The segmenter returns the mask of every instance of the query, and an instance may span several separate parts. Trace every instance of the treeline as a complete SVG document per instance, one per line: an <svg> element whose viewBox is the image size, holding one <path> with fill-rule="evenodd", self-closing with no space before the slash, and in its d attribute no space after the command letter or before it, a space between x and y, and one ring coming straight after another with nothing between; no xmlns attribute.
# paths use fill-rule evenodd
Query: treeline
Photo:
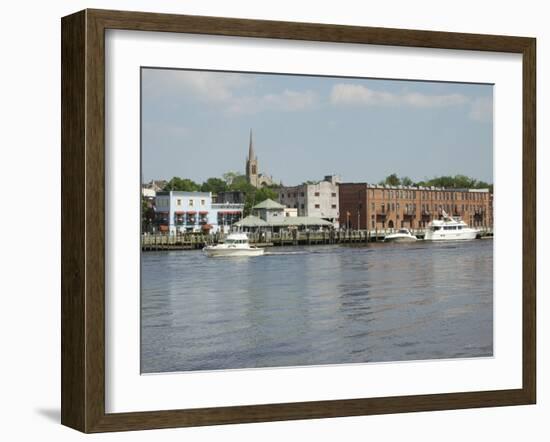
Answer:
<svg viewBox="0 0 550 442"><path fill-rule="evenodd" d="M277 194L276 190L279 186L278 185L266 186L261 188L257 188L248 183L246 176L235 172L226 172L222 178L216 177L211 177L201 183L196 182L187 178L174 177L166 183L163 190L168 191L192 191L211 192L214 194L227 191L239 191L244 193L245 197L245 206L244 210L246 216L249 214L253 206L269 198L277 201Z"/></svg>
<svg viewBox="0 0 550 442"><path fill-rule="evenodd" d="M450 188L460 188L475 189L488 188L492 193L493 189L493 184L463 175L445 176L436 177L419 181L414 181L410 178L406 176L401 178L395 173L393 173L377 184L396 186L400 185L409 186L422 186L427 187L432 186Z"/></svg>

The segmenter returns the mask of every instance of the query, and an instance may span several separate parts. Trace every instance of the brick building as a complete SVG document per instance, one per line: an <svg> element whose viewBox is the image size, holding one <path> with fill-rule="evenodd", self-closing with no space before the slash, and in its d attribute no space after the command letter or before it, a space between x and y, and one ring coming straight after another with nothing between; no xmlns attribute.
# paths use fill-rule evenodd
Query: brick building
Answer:
<svg viewBox="0 0 550 442"><path fill-rule="evenodd" d="M378 185L363 183L339 183L340 226L352 229L360 229L379 230L406 227L412 229L425 228L434 219L440 219L444 210L449 215L462 218L470 227L492 227L493 223L492 195L488 189L450 189L431 187L394 186Z"/></svg>

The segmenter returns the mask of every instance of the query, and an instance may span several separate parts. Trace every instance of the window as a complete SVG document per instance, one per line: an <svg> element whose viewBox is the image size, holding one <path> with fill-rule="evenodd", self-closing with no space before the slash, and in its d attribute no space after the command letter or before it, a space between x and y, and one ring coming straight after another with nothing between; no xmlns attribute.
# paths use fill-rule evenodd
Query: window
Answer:
<svg viewBox="0 0 550 442"><path fill-rule="evenodd" d="M305 195L304 192L301 192L300 195L302 197L306 196Z"/></svg>
<svg viewBox="0 0 550 442"><path fill-rule="evenodd" d="M194 206L194 201L195 200L191 199L189 201L189 206L192 207Z"/></svg>
<svg viewBox="0 0 550 442"><path fill-rule="evenodd" d="M332 206L332 209L336 209L337 207L337 205L336 204L332 204L331 208Z"/></svg>
<svg viewBox="0 0 550 442"><path fill-rule="evenodd" d="M177 206L181 206L181 199L177 199L176 202Z"/></svg>
<svg viewBox="0 0 550 442"><path fill-rule="evenodd" d="M334 197L336 197L337 196L335 192L332 192L331 196Z"/></svg>
<svg viewBox="0 0 550 442"><path fill-rule="evenodd" d="M304 208L304 204L302 203L300 207L303 211Z"/></svg>
<svg viewBox="0 0 550 442"><path fill-rule="evenodd" d="M320 194L319 192L315 192L314 195L315 196L317 197L321 195Z"/></svg>
<svg viewBox="0 0 550 442"><path fill-rule="evenodd" d="M320 208L320 205L319 204L315 204L315 208L318 209Z"/></svg>
<svg viewBox="0 0 550 442"><path fill-rule="evenodd" d="M205 200L203 199L201 199L201 206L204 206L205 204Z"/></svg>

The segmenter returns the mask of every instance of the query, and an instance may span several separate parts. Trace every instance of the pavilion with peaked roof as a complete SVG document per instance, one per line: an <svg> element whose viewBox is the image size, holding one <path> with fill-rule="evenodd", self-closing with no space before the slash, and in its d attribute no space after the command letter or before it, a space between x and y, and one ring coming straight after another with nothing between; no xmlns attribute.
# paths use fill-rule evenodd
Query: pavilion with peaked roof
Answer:
<svg viewBox="0 0 550 442"><path fill-rule="evenodd" d="M268 228L269 224L262 219L252 215L250 215L233 224L233 226L237 228L242 231L256 231L262 228Z"/></svg>
<svg viewBox="0 0 550 442"><path fill-rule="evenodd" d="M252 207L252 213L258 217L269 223L282 219L286 216L284 212L285 206L278 203L271 199L267 199Z"/></svg>
<svg viewBox="0 0 550 442"><path fill-rule="evenodd" d="M290 217L285 215L285 206L270 199L267 199L252 207L252 214L232 225L239 230L255 232L269 230L275 232L290 230L319 230L334 229L333 223L318 217L308 217L304 216L300 217L294 216Z"/></svg>

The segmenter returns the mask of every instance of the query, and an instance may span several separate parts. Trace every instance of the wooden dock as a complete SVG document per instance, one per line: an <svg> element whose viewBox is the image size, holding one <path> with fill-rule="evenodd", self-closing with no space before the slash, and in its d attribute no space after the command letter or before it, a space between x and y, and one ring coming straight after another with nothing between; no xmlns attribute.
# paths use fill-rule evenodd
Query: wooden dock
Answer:
<svg viewBox="0 0 550 442"><path fill-rule="evenodd" d="M276 233L272 232L248 233L250 243L260 247L335 244L356 244L382 241L385 236L396 231L396 229L387 229L383 230L350 230L314 231L289 231ZM157 233L158 234L144 234L141 238L141 251L184 250L202 249L204 246L223 242L226 235L218 234L187 233L174 235ZM493 236L492 228L481 229L480 238L489 238ZM425 235L425 229L415 229L410 232L422 240Z"/></svg>

